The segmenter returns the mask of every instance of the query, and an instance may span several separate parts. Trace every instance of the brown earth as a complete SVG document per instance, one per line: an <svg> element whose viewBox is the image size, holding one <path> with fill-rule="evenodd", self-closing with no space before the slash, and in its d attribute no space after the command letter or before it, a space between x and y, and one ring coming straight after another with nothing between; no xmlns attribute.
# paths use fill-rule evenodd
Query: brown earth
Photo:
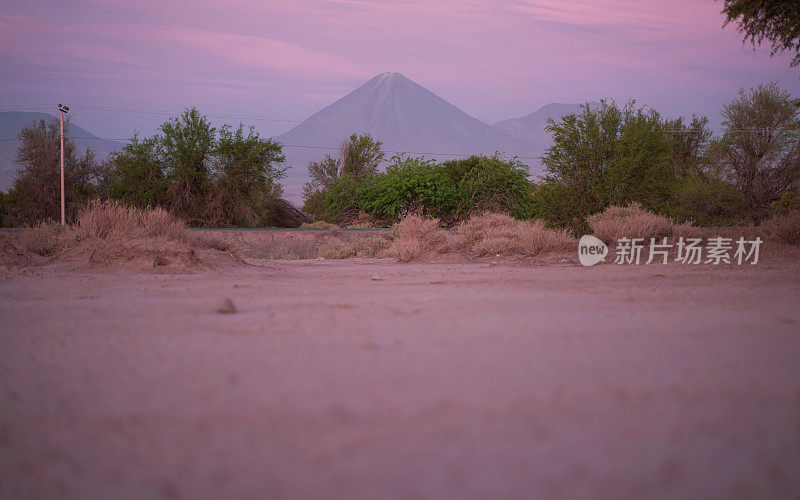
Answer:
<svg viewBox="0 0 800 500"><path fill-rule="evenodd" d="M778 251L755 266L603 265L585 269L551 259L552 265L464 262L397 264L387 259L250 261L248 267L223 261L176 273L57 264L0 272L0 498L353 498L565 497L636 498L798 498L800 484L800 249ZM225 296L235 304L235 314L215 313Z"/></svg>

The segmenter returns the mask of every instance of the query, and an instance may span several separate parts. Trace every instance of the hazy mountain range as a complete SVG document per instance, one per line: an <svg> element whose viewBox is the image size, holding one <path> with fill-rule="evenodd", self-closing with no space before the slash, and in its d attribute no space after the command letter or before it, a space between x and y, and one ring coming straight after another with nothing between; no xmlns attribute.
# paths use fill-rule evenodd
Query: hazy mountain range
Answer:
<svg viewBox="0 0 800 500"><path fill-rule="evenodd" d="M516 156L530 167L533 175L541 173L539 158L549 145L550 139L544 128L548 118L557 119L566 114L579 111L579 104L549 104L528 115L490 125L473 117L399 73L382 73L313 115L287 132L274 138L283 144L286 157L287 175L283 182L287 199L301 204L300 191L307 178L306 164L311 161L320 159L327 154L336 155L341 142L354 133L368 133L382 142L388 158L398 153L442 160L456 158L471 154L500 152L509 157ZM0 162L0 189L5 190L10 186L16 166L13 162L19 142L13 140L21 128L41 119L50 120L52 116L44 113L0 112ZM73 124L71 134L80 148L92 147L102 159L111 151L121 147L122 143L101 139Z"/></svg>

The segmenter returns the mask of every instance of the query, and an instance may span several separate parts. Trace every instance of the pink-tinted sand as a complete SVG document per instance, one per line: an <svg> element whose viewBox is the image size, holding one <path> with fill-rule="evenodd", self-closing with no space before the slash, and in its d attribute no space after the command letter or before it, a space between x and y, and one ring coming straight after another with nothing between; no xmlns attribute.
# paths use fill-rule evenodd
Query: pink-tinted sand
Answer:
<svg viewBox="0 0 800 500"><path fill-rule="evenodd" d="M164 274L103 270L68 271L53 265L7 274L0 281L0 498L767 498L800 497L800 260L794 255L754 266L562 266L535 267L465 263L399 265L385 259L332 261L253 261L258 267L223 265L189 274ZM229 296L238 308L237 314L216 314L216 305Z"/></svg>

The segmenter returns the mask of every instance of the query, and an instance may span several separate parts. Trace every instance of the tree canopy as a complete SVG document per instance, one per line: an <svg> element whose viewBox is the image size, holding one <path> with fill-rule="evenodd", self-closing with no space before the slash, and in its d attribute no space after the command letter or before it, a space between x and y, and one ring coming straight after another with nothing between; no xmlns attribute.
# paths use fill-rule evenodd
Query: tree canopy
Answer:
<svg viewBox="0 0 800 500"><path fill-rule="evenodd" d="M738 23L738 31L744 35L744 42L750 41L755 47L765 41L770 43L771 55L786 51L794 54L791 66L800 66L800 3L796 0L725 0L723 12L726 16L725 26L731 23Z"/></svg>

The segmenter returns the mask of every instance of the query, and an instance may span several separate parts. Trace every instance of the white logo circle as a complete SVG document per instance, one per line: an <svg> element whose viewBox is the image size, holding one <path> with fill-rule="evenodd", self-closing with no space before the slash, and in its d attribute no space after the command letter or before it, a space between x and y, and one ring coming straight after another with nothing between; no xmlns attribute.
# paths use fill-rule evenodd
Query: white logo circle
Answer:
<svg viewBox="0 0 800 500"><path fill-rule="evenodd" d="M603 261L608 253L608 247L603 241L591 235L585 235L580 238L578 248L578 255L580 263L584 266L591 266Z"/></svg>

